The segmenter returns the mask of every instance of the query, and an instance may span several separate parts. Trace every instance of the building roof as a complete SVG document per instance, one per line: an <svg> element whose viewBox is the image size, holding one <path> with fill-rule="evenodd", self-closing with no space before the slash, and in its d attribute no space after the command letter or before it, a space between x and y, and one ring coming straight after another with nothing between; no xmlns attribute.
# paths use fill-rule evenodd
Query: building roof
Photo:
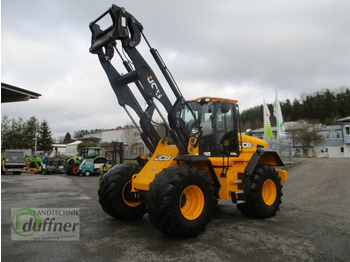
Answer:
<svg viewBox="0 0 350 262"><path fill-rule="evenodd" d="M344 142L343 139L329 139L331 140L326 140L318 145L318 147L322 146L335 147L344 146Z"/></svg>
<svg viewBox="0 0 350 262"><path fill-rule="evenodd" d="M339 125L327 125L323 126L321 130L324 131L331 131L340 130L342 129L341 124L337 124Z"/></svg>
<svg viewBox="0 0 350 262"><path fill-rule="evenodd" d="M23 101L27 101L30 99L38 99L41 94L34 92L21 88L7 84L2 82L1 85L1 103L18 102Z"/></svg>
<svg viewBox="0 0 350 262"><path fill-rule="evenodd" d="M350 116L340 119L338 119L337 122L350 122Z"/></svg>
<svg viewBox="0 0 350 262"><path fill-rule="evenodd" d="M69 146L73 146L78 145L83 142L81 141L75 141L66 145Z"/></svg>
<svg viewBox="0 0 350 262"><path fill-rule="evenodd" d="M65 144L52 144L53 147L61 148L65 148L68 146Z"/></svg>

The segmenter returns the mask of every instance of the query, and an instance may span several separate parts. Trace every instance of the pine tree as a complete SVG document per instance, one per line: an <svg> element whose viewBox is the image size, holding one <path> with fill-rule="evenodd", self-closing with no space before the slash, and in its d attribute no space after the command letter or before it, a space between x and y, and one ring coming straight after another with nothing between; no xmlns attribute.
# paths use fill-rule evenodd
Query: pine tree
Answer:
<svg viewBox="0 0 350 262"><path fill-rule="evenodd" d="M291 120L294 121L295 121L299 120L303 118L302 111L302 106L298 99L295 98L293 102L292 111L293 116Z"/></svg>
<svg viewBox="0 0 350 262"><path fill-rule="evenodd" d="M40 125L40 127L38 133L39 133L38 140L38 150L47 151L53 150L52 149L53 140L51 131L47 121L45 120L43 120Z"/></svg>
<svg viewBox="0 0 350 262"><path fill-rule="evenodd" d="M293 108L290 100L288 99L286 99L286 101L281 103L281 107L283 108L283 117L285 122L287 121L291 121L293 112Z"/></svg>
<svg viewBox="0 0 350 262"><path fill-rule="evenodd" d="M311 95L309 94L303 93L299 99L295 98L292 104L288 98L285 102L281 100L281 105L283 116L286 121L291 121L306 120L310 122L319 122L323 124L337 124L336 119L346 117L350 115L350 92L349 88L342 87L339 90L334 92L329 89L322 90ZM263 106L257 106L243 111L241 115L241 121L243 129L252 128L252 129L262 127L262 122L263 116L259 109ZM274 117L271 120L271 125L274 126Z"/></svg>
<svg viewBox="0 0 350 262"><path fill-rule="evenodd" d="M71 135L69 132L67 132L64 138L63 143L64 144L68 144L72 142L73 142Z"/></svg>
<svg viewBox="0 0 350 262"><path fill-rule="evenodd" d="M18 118L20 119L18 121L14 119L10 119L6 116L5 115L2 119L2 130L1 128L2 135L1 133L2 145L1 143L2 150L7 149L19 149L24 148L23 145L23 133L24 125L25 125L22 118Z"/></svg>
<svg viewBox="0 0 350 262"><path fill-rule="evenodd" d="M9 148L8 145L8 140L10 129L10 120L7 115L5 115L2 117L1 128L1 146L2 150Z"/></svg>
<svg viewBox="0 0 350 262"><path fill-rule="evenodd" d="M33 149L34 147L35 141L35 137L38 125L38 121L36 117L32 116L28 121L26 121L23 127L22 134L22 144L23 144L22 148L29 148Z"/></svg>

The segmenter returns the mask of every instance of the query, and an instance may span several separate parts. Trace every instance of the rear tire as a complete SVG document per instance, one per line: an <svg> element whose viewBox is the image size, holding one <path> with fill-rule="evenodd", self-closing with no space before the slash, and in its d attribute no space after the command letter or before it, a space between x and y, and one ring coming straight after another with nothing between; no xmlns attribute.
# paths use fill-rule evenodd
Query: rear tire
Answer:
<svg viewBox="0 0 350 262"><path fill-rule="evenodd" d="M100 182L98 193L99 197L99 202L101 205L103 210L109 215L121 220L133 220L141 218L146 212L145 204L140 201L133 199L130 193L131 189L131 184L132 176L140 171L142 167L137 165L131 164L121 164L111 169L105 174L103 178Z"/></svg>
<svg viewBox="0 0 350 262"><path fill-rule="evenodd" d="M205 172L194 167L184 166L173 166L165 169L157 175L151 184L147 200L147 209L151 221L157 229L166 234L171 236L184 238L193 237L204 231L206 226L210 222L214 209L214 205L216 200L214 196L214 189L208 177Z"/></svg>
<svg viewBox="0 0 350 262"><path fill-rule="evenodd" d="M281 204L282 191L282 187L278 173L272 166L264 165L258 165L254 171L252 176L252 180L250 192L246 197L246 202L242 204L238 204L237 207L243 214L249 217L264 218L268 218L276 215L276 213L279 209L279 205Z"/></svg>

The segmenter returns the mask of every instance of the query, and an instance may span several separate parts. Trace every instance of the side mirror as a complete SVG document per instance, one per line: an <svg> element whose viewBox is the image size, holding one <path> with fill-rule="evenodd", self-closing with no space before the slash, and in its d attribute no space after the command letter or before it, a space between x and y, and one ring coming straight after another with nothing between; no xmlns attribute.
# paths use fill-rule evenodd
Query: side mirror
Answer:
<svg viewBox="0 0 350 262"><path fill-rule="evenodd" d="M252 130L251 129L247 129L245 132L246 135L252 136Z"/></svg>
<svg viewBox="0 0 350 262"><path fill-rule="evenodd" d="M230 105L228 101L222 101L220 107L221 107L221 111L222 113L226 113L229 112L230 108Z"/></svg>

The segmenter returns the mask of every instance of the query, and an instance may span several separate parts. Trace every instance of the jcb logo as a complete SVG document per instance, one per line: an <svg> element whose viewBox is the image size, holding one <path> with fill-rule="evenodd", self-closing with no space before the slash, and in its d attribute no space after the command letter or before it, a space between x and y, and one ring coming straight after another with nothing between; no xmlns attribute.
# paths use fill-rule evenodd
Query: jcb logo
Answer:
<svg viewBox="0 0 350 262"><path fill-rule="evenodd" d="M156 97L158 98L158 99L162 97L162 95L157 85L153 79L151 74L147 79L150 84L152 89L155 90Z"/></svg>
<svg viewBox="0 0 350 262"><path fill-rule="evenodd" d="M242 147L245 148L251 148L252 146L250 142L242 142Z"/></svg>
<svg viewBox="0 0 350 262"><path fill-rule="evenodd" d="M168 156L164 155L159 155L153 160L156 161L169 161L171 159L172 155Z"/></svg>

